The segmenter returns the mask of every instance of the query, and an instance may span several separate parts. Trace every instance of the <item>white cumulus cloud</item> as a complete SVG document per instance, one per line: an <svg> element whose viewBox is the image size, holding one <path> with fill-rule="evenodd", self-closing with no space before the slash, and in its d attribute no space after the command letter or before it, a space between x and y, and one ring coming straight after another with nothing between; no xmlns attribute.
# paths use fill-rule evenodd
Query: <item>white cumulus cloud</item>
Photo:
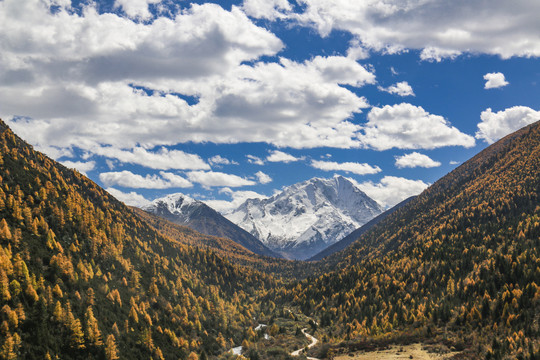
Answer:
<svg viewBox="0 0 540 360"><path fill-rule="evenodd" d="M238 165L238 162L229 160L230 159L225 158L220 155L216 155L208 159L209 163L213 165Z"/></svg>
<svg viewBox="0 0 540 360"><path fill-rule="evenodd" d="M273 162L282 162L286 163L299 161L304 159L302 158L298 158L290 154L278 150L274 150L269 152L271 153L267 156L266 161Z"/></svg>
<svg viewBox="0 0 540 360"><path fill-rule="evenodd" d="M368 106L367 100L344 86L357 87L375 83L375 74L352 58L341 56L319 56L300 62L280 58L274 62L261 62L262 56L276 56L283 48L283 42L268 30L253 23L241 7L233 6L228 11L216 4L192 4L168 17L158 16L146 22L112 13L100 13L92 2L79 13L64 6L51 11L50 3L38 0L3 0L0 4L0 115L9 122L18 133L35 146L57 154L64 149L80 148L87 151L107 147L135 153L136 148L151 149L190 141L223 143L264 142L278 146L309 148L323 146L346 148L361 146L355 134L360 128L350 118ZM136 18L145 18L150 0L122 1L116 4ZM273 9L287 10L287 2L274 0ZM186 101L186 95L195 101Z"/></svg>
<svg viewBox="0 0 540 360"><path fill-rule="evenodd" d="M441 116L428 113L420 106L416 106L406 103L387 105L381 108L374 106L368 114L368 123L363 126L364 135L359 136L365 147L373 148L377 150L386 150L391 148L410 149L430 149L448 146L458 146L471 147L475 145L474 137L463 133L452 125Z"/></svg>
<svg viewBox="0 0 540 360"><path fill-rule="evenodd" d="M396 159L395 164L398 168L413 168L417 167L430 168L441 166L441 163L432 159L427 155L416 152L413 152L409 154L405 154L401 156L396 156L395 159Z"/></svg>
<svg viewBox="0 0 540 360"><path fill-rule="evenodd" d="M221 172L207 171L193 171L186 174L190 181L200 184L207 187L238 187L255 185L256 182L241 177L233 174L229 174Z"/></svg>
<svg viewBox="0 0 540 360"><path fill-rule="evenodd" d="M478 125L478 130L476 133L476 138L481 139L490 144L511 133L525 126L540 120L540 111L536 111L526 106L516 106L494 113L490 107L481 113L481 121Z"/></svg>
<svg viewBox="0 0 540 360"><path fill-rule="evenodd" d="M259 182L259 183L264 184L270 183L272 180L272 178L267 174L261 171L258 171L255 175L257 178Z"/></svg>
<svg viewBox="0 0 540 360"><path fill-rule="evenodd" d="M169 150L163 147L156 152L152 152L140 147L136 147L130 150L125 150L109 147L97 147L92 149L93 153L110 158L116 159L124 163L137 164L153 169L161 169L166 170L170 169L193 170L206 170L211 168L200 156L183 152L179 150Z"/></svg>
<svg viewBox="0 0 540 360"><path fill-rule="evenodd" d="M414 1L392 0L337 0L333 1L319 0L298 0L303 9L299 14L291 14L290 18L307 25L315 27L321 35L326 36L333 30L348 31L356 37L364 47L388 53L393 53L408 49L422 50L421 57L426 60L439 60L454 57L464 52L490 54L508 58L515 56L532 57L540 56L540 23L537 15L540 11L540 2L533 0L520 0L509 2L505 0L491 0L488 7L484 0L471 0L463 2L440 0Z"/></svg>
<svg viewBox="0 0 540 360"><path fill-rule="evenodd" d="M105 190L117 199L123 202L127 205L141 207L150 203L145 197L135 192L131 192L127 193L121 191L110 187Z"/></svg>
<svg viewBox="0 0 540 360"><path fill-rule="evenodd" d="M186 188L194 186L191 182L180 176L175 174L162 171L158 175L154 174L149 174L144 176L130 172L130 171L125 170L120 172L107 172L99 174L99 179L105 186L110 187L115 185L128 188L160 189L177 188Z"/></svg>
<svg viewBox="0 0 540 360"><path fill-rule="evenodd" d="M503 73L498 72L496 73L489 73L485 74L483 78L487 81L486 82L484 88L487 89L497 88L505 86L509 84L510 83L506 81L505 76Z"/></svg>
<svg viewBox="0 0 540 360"><path fill-rule="evenodd" d="M341 171L353 173L359 175L374 174L378 173L382 171L378 166L373 166L366 163L362 163L348 162L341 163L328 161L312 160L311 165L313 167L325 171Z"/></svg>
<svg viewBox="0 0 540 360"><path fill-rule="evenodd" d="M287 16L287 12L291 11L291 6L287 0L244 0L242 7L246 14L252 17L257 18L264 18L272 20L279 18L283 18Z"/></svg>
<svg viewBox="0 0 540 360"><path fill-rule="evenodd" d="M402 81L390 86L385 88L386 87L379 86L378 89L382 91L401 96L415 96L414 92L411 86L409 85L407 81Z"/></svg>
<svg viewBox="0 0 540 360"><path fill-rule="evenodd" d="M248 160L248 164L249 163L257 165L264 165L264 160L256 156L249 154L245 156Z"/></svg>
<svg viewBox="0 0 540 360"><path fill-rule="evenodd" d="M358 183L358 187L368 195L384 207L391 207L411 196L417 195L427 188L430 185L420 180L413 180L400 177L389 176L385 176L377 183L370 181Z"/></svg>
<svg viewBox="0 0 540 360"><path fill-rule="evenodd" d="M163 0L115 0L115 7L121 7L126 14L132 18L140 18L144 20L148 19L152 16L148 8L149 4L158 4Z"/></svg>
<svg viewBox="0 0 540 360"><path fill-rule="evenodd" d="M82 174L86 175L87 172L95 169L95 165L96 165L94 161L85 162L81 162L79 161L75 162L67 160L61 161L61 163L66 167L78 170Z"/></svg>

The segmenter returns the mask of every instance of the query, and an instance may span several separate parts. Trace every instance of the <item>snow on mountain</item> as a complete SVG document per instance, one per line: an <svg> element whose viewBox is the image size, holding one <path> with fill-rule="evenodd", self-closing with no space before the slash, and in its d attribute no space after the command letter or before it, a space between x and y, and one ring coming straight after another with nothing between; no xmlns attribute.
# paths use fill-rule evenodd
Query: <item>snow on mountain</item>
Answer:
<svg viewBox="0 0 540 360"><path fill-rule="evenodd" d="M262 255L276 257L281 257L266 247L262 242L202 202L180 193L176 193L155 200L151 203L141 208L148 212L161 217L177 224L184 225L204 234L221 237L225 237L234 241L255 253Z"/></svg>
<svg viewBox="0 0 540 360"><path fill-rule="evenodd" d="M162 198L156 199L149 204L142 207L143 210L160 216L165 215L169 216L173 215L177 223L189 224L191 217L195 211L205 204L186 195L179 193L170 194Z"/></svg>
<svg viewBox="0 0 540 360"><path fill-rule="evenodd" d="M287 187L281 192L267 199L248 199L238 209L225 216L230 220L244 229L260 240L271 249L282 254L286 257L297 259L306 259L338 241L382 212L381 206L359 189L347 178L339 176L329 179L315 178Z"/></svg>

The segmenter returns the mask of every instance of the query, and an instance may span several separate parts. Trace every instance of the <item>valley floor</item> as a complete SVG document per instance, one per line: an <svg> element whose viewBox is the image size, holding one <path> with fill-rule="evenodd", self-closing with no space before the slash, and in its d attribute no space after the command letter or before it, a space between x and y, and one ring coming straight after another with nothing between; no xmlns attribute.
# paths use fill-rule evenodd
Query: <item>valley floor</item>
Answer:
<svg viewBox="0 0 540 360"><path fill-rule="evenodd" d="M410 344L412 345L400 346L393 346L386 350L375 351L371 352L361 352L342 355L335 357L335 360L396 360L405 359L428 360L442 360L451 358L458 353L455 352L444 354L429 353L428 351L423 349L421 344Z"/></svg>

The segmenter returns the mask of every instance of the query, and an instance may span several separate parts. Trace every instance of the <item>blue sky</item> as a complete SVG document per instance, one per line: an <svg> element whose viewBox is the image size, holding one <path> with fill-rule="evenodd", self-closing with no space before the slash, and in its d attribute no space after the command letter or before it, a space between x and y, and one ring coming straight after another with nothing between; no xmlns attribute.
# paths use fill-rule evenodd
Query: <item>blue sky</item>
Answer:
<svg viewBox="0 0 540 360"><path fill-rule="evenodd" d="M352 178L366 193L386 207L420 191L502 136L539 119L540 45L540 2L493 0L488 8L481 0L461 1L335 0L280 0L206 1L136 0L82 1L56 0L2 0L0 10L0 116L23 138L54 159L82 172L125 202L135 206L176 191L188 194L226 212L250 197L269 196L283 187L314 177L333 177L336 173Z"/></svg>

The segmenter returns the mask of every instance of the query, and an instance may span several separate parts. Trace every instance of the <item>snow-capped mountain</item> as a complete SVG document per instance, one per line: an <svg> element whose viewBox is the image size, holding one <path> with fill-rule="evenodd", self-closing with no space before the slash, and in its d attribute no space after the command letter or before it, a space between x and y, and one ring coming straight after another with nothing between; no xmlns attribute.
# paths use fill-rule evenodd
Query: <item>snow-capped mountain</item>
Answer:
<svg viewBox="0 0 540 360"><path fill-rule="evenodd" d="M382 212L381 206L359 189L347 178L339 176L329 179L315 178L287 187L281 192L267 199L248 199L238 209L225 216L230 220L244 229L260 240L271 249L282 254L286 257L296 259L306 259L338 241Z"/></svg>
<svg viewBox="0 0 540 360"><path fill-rule="evenodd" d="M262 242L202 202L180 193L176 193L157 199L142 208L143 210L166 219L177 224L189 227L203 234L228 238L234 241L255 253L267 256L280 257L276 253L267 248Z"/></svg>

